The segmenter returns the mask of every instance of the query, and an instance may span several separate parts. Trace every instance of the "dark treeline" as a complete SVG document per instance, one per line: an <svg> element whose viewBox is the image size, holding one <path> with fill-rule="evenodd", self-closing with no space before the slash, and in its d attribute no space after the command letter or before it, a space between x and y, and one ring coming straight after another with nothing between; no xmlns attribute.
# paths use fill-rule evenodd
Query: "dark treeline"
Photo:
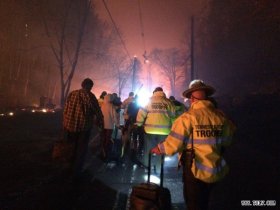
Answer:
<svg viewBox="0 0 280 210"><path fill-rule="evenodd" d="M280 2L271 0L258 0L242 1L230 0L224 1L212 0L205 9L203 18L199 19L200 27L196 29L196 33L199 38L195 42L200 44L196 52L196 68L198 76L206 79L216 87L217 91L216 97L219 105L233 120L237 126L237 136L236 143L242 145L246 144L250 147L261 149L268 147L264 154L271 156L276 155L279 144L278 138L276 134L279 111L278 105L280 102L280 88L279 84L280 80L280 53L279 49L280 43Z"/></svg>
<svg viewBox="0 0 280 210"><path fill-rule="evenodd" d="M197 53L197 66L198 75L208 79L215 84L221 93L240 96L248 94L279 94L279 88L280 76L279 72L280 62L279 58L280 54L279 50L280 42L280 17L279 13L280 7L280 2L271 0L258 0L242 1L230 0L226 1L212 0L204 10L204 17L198 21L201 23L196 31L200 45L199 51Z"/></svg>
<svg viewBox="0 0 280 210"><path fill-rule="evenodd" d="M40 96L43 96L56 101L58 105L63 105L65 98L71 88L80 86L81 78L87 77L92 74L99 75L103 70L99 65L109 65L108 63L116 63L111 55L119 48L119 41L112 27L98 17L93 1L83 0L52 0L48 1L44 0L36 1L4 0L0 2L1 24L1 29L0 34L1 40L0 51L1 55L0 60L0 107L10 106L13 107L18 106L38 104ZM117 69L112 67L106 69L107 79L116 78L116 73L111 71ZM119 57L123 57L122 53L118 53Z"/></svg>

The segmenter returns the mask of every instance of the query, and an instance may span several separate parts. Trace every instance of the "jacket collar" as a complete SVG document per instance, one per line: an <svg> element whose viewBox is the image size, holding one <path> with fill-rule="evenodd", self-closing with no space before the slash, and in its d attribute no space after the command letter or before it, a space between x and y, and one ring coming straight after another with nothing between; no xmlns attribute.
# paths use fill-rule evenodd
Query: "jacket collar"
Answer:
<svg viewBox="0 0 280 210"><path fill-rule="evenodd" d="M210 101L206 100L200 100L193 102L191 105L191 109L195 109L208 108L214 108L214 106Z"/></svg>
<svg viewBox="0 0 280 210"><path fill-rule="evenodd" d="M166 97L165 93L162 91L158 91L152 94L154 95L151 97Z"/></svg>

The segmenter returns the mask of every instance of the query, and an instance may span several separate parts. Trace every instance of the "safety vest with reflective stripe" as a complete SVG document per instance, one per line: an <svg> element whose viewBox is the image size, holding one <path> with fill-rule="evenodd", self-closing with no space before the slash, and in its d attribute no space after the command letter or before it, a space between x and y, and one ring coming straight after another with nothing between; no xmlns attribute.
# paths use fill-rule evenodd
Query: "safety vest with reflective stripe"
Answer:
<svg viewBox="0 0 280 210"><path fill-rule="evenodd" d="M150 99L149 103L143 108L140 108L137 115L136 122L137 125L140 126L144 125L144 128L145 132L149 134L168 135L170 131L172 124L174 121L176 116L176 112L175 107L170 100L166 98L165 93L161 91L156 91Z"/></svg>
<svg viewBox="0 0 280 210"><path fill-rule="evenodd" d="M195 152L195 157L191 169L194 176L198 179L208 183L213 183L223 178L228 173L228 167L225 161L221 155L221 147L228 146L231 142L235 126L223 115L221 111L217 110L211 102L206 100L200 100L192 104L188 112L186 112L177 118L172 127L171 131L166 140L158 145L161 152L168 155L172 155L183 150L184 147L191 148L192 135L193 137L193 144Z"/></svg>

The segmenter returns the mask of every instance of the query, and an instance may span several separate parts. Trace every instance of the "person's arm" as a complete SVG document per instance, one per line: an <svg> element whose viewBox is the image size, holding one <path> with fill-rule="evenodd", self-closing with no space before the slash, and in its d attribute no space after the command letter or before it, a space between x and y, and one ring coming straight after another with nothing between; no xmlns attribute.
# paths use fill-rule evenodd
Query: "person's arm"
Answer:
<svg viewBox="0 0 280 210"><path fill-rule="evenodd" d="M182 150L183 146L187 144L189 142L190 130L190 120L189 120L187 115L181 115L174 123L169 134L166 139L151 150L152 153L159 154L173 155L178 152Z"/></svg>
<svg viewBox="0 0 280 210"><path fill-rule="evenodd" d="M96 121L98 125L98 127L102 129L104 125L104 120L102 112L99 105L98 101L95 96L94 93L92 99L93 110L96 117Z"/></svg>
<svg viewBox="0 0 280 210"><path fill-rule="evenodd" d="M111 113L115 126L118 127L120 126L120 120L119 113L117 113L114 105L112 105L111 112Z"/></svg>
<svg viewBox="0 0 280 210"><path fill-rule="evenodd" d="M236 128L236 127L231 120L227 119L223 129L223 135L224 141L223 139L222 143L223 153L225 149L225 148L229 146L232 142L233 138Z"/></svg>
<svg viewBox="0 0 280 210"><path fill-rule="evenodd" d="M154 154L159 155L163 154L160 150L158 146L155 147L150 150L150 153Z"/></svg>
<svg viewBox="0 0 280 210"><path fill-rule="evenodd" d="M147 107L149 106L144 107L146 108L140 108L137 114L136 121L137 126L142 126L144 123L148 113Z"/></svg>
<svg viewBox="0 0 280 210"><path fill-rule="evenodd" d="M177 117L178 117L176 113L176 108L174 104L170 101L168 104L169 104L169 113L168 111L169 115L170 118L171 120L172 125Z"/></svg>

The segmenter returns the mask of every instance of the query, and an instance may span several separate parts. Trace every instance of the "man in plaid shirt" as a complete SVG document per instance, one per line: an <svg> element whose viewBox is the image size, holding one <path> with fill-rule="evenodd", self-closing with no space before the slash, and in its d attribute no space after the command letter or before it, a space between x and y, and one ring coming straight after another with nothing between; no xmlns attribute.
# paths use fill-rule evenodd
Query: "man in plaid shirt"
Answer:
<svg viewBox="0 0 280 210"><path fill-rule="evenodd" d="M85 78L81 84L82 88L81 89L72 91L67 98L64 109L63 114L63 125L64 129L67 133L67 138L68 142L73 143L74 147L73 157L71 163L71 169L73 173L73 180L78 181L81 177L83 166L85 159L92 127L95 123L99 128L103 129L103 116L99 106L98 101L95 96L91 91L93 86L93 82L90 78Z"/></svg>

